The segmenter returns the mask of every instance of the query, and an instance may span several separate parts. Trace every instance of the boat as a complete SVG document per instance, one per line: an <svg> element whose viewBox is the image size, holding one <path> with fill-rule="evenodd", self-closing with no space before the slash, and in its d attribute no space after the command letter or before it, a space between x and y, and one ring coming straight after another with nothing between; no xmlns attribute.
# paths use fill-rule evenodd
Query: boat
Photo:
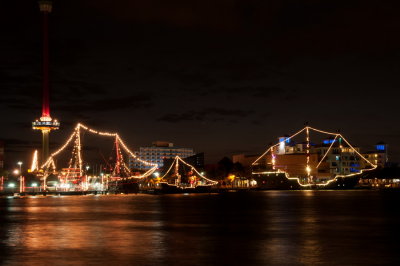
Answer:
<svg viewBox="0 0 400 266"><path fill-rule="evenodd" d="M144 193L161 194L195 193L207 193L211 192L212 187L218 183L218 182L212 180L207 178L201 173L191 165L186 162L177 155L172 162L168 170L161 177L149 178L143 180L139 186L139 190Z"/></svg>
<svg viewBox="0 0 400 266"><path fill-rule="evenodd" d="M257 183L257 188L261 190L276 189L280 190L291 189L351 189L355 187L365 172L376 169L377 165L365 158L361 153L359 148L351 145L344 136L339 133L332 133L307 126L291 136L280 137L278 143L271 146L260 156L252 163L252 177ZM320 143L311 142L310 137L312 131L326 135ZM305 141L299 141L294 138L304 132L306 134Z"/></svg>
<svg viewBox="0 0 400 266"><path fill-rule="evenodd" d="M333 179L325 183L311 183L306 185L302 185L298 180L298 178L294 178L288 177L286 173L278 172L269 172L267 173L254 173L252 177L257 183L257 190L291 190L314 189L327 189L332 190L354 189L359 183L362 173L355 175L344 177L346 176L341 176Z"/></svg>

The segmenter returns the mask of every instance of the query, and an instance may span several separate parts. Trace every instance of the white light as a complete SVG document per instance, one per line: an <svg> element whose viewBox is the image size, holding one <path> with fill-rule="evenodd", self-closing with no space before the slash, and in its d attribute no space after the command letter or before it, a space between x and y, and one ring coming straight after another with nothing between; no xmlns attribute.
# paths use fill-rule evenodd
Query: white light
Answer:
<svg viewBox="0 0 400 266"><path fill-rule="evenodd" d="M18 175L19 174L19 170L17 169L16 168L13 172L13 174Z"/></svg>
<svg viewBox="0 0 400 266"><path fill-rule="evenodd" d="M8 187L13 188L15 187L15 184L14 183L10 183L9 182Z"/></svg>
<svg viewBox="0 0 400 266"><path fill-rule="evenodd" d="M37 183L32 183L32 187L37 187Z"/></svg>
<svg viewBox="0 0 400 266"><path fill-rule="evenodd" d="M38 169L38 151L36 150L35 149L32 161L31 170L32 171L34 171Z"/></svg>
<svg viewBox="0 0 400 266"><path fill-rule="evenodd" d="M23 163L20 161L16 163L19 165L20 167Z"/></svg>
<svg viewBox="0 0 400 266"><path fill-rule="evenodd" d="M70 188L70 184L67 184L63 183L59 185L61 186L59 187L64 188L68 188L66 189Z"/></svg>
<svg viewBox="0 0 400 266"><path fill-rule="evenodd" d="M279 154L284 154L285 152L285 140L284 140L280 142L279 145Z"/></svg>
<svg viewBox="0 0 400 266"><path fill-rule="evenodd" d="M159 172L155 172L154 174L157 178L158 176L159 178L160 174Z"/></svg>
<svg viewBox="0 0 400 266"><path fill-rule="evenodd" d="M311 168L308 166L307 165L306 170L309 174L311 172Z"/></svg>

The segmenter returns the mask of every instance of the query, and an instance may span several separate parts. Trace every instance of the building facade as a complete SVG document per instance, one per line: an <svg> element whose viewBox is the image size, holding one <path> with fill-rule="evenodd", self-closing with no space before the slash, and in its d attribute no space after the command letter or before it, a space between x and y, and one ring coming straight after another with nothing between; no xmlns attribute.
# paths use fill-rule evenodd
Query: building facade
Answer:
<svg viewBox="0 0 400 266"><path fill-rule="evenodd" d="M172 159L178 156L184 158L195 155L193 148L186 148L174 147L173 143L166 142L162 141L154 141L150 147L140 147L138 152L137 150L135 153L136 156L145 161L157 164L159 168L163 167L164 163L164 159ZM131 155L129 158L129 168L131 169L144 170L149 169L153 166L149 165L146 165L137 160L136 161Z"/></svg>
<svg viewBox="0 0 400 266"><path fill-rule="evenodd" d="M375 145L375 149L372 151L367 152L363 154L364 157L372 163L378 165L378 167L385 167L388 162L388 145L385 143L381 142Z"/></svg>

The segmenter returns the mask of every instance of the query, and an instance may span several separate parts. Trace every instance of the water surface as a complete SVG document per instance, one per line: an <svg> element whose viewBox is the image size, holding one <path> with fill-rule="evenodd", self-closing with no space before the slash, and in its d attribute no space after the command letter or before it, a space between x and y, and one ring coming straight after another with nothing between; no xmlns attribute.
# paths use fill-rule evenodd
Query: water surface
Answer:
<svg viewBox="0 0 400 266"><path fill-rule="evenodd" d="M165 195L70 196L56 197L6 198L0 199L0 259L3 265L94 265L98 264L131 265L310 265L318 264L341 265L367 265L400 264L400 259L398 255L400 234L400 192L358 191L266 191L221 194Z"/></svg>

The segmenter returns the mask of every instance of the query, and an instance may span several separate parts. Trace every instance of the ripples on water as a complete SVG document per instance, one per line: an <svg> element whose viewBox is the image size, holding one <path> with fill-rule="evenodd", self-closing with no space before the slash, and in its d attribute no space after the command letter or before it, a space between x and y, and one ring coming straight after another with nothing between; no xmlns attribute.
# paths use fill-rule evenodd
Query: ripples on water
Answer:
<svg viewBox="0 0 400 266"><path fill-rule="evenodd" d="M185 195L143 195L42 197L13 199L0 198L0 259L4 265L91 265L96 264L133 265L245 265L333 264L337 265L398 264L400 214L399 210L400 192L356 191L267 191L261 192Z"/></svg>

